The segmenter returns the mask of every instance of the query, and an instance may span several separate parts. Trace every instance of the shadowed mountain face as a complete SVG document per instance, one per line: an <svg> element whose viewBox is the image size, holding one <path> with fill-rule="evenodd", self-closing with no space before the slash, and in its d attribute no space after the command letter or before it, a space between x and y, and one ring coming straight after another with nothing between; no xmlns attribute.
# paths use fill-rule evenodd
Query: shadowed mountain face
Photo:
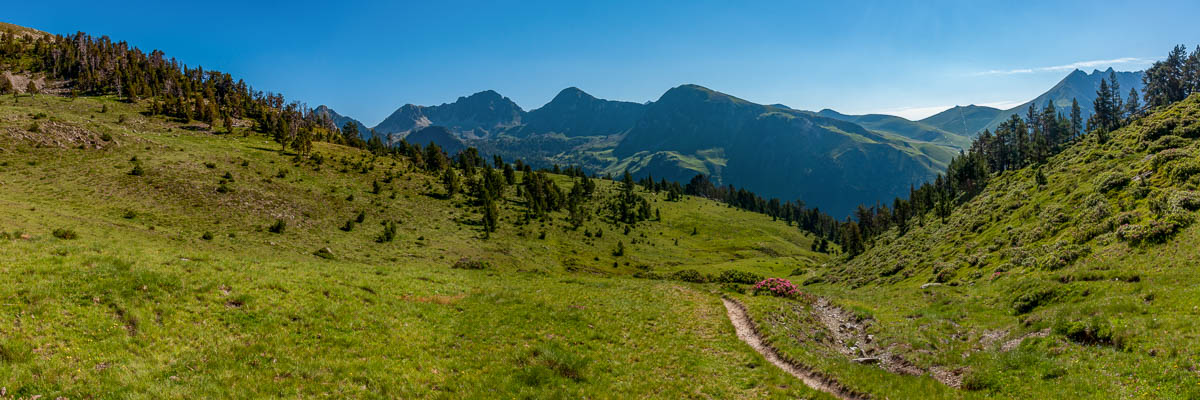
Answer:
<svg viewBox="0 0 1200 400"><path fill-rule="evenodd" d="M429 126L408 134L404 140L412 144L418 144L422 146L426 146L432 142L442 148L446 153L452 155L465 149L466 145L457 137L446 128L439 126Z"/></svg>
<svg viewBox="0 0 1200 400"><path fill-rule="evenodd" d="M518 105L494 91L488 90L465 97L460 97L456 102L433 106L404 105L375 127L377 133L381 135L401 136L418 129L433 125L443 126L455 135L465 138L486 138L506 129L520 125L525 113Z"/></svg>
<svg viewBox="0 0 1200 400"><path fill-rule="evenodd" d="M630 128L643 112L647 106L638 103L606 100L596 98L577 88L572 87L563 90L550 102L538 109L527 112L524 125L507 132L511 135L519 137L541 134L558 133L568 137L591 136L601 136L622 133Z"/></svg>
<svg viewBox="0 0 1200 400"><path fill-rule="evenodd" d="M341 115L332 109L324 105L322 105L313 110L315 114L324 115L332 121L340 130L348 122L352 123L357 127L360 137L367 141L371 136L371 131L362 123L350 117Z"/></svg>
<svg viewBox="0 0 1200 400"><path fill-rule="evenodd" d="M855 205L884 200L907 192L910 186L934 177L954 153L945 147L924 143L918 143L868 130L854 123L820 116L813 113L757 104L695 85L685 85L670 90L650 106L613 152L617 158L641 160L624 164L643 167L635 171L638 175L679 176L682 170L704 169L721 182L739 185L766 196L802 200L838 216L847 214Z"/></svg>

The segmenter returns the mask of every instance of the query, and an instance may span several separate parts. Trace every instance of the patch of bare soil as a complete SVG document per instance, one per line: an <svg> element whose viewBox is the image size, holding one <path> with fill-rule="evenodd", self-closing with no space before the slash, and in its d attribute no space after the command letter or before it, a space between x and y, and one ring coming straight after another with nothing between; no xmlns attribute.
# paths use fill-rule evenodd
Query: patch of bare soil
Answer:
<svg viewBox="0 0 1200 400"><path fill-rule="evenodd" d="M113 136L106 139L100 133L73 125L61 122L38 119L31 122L27 127L12 127L2 130L3 134L16 140L26 142L45 147L101 149L115 144Z"/></svg>
<svg viewBox="0 0 1200 400"><path fill-rule="evenodd" d="M861 320L852 313L834 305L824 298L820 298L812 304L813 314L832 335L838 345L836 349L854 362L865 364L874 364L892 373L913 376L927 374L946 385L956 388L960 388L965 370L961 368L951 369L936 367L925 369L914 364L900 355L901 348L894 345L884 347L875 341L873 335L866 333L871 320Z"/></svg>

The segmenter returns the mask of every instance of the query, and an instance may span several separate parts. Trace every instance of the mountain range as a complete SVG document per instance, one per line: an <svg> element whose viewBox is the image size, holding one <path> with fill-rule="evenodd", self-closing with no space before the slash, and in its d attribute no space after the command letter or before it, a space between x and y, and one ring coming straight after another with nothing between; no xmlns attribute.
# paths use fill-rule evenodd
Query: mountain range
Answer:
<svg viewBox="0 0 1200 400"><path fill-rule="evenodd" d="M472 145L485 154L523 160L536 166L577 165L596 173L617 175L627 170L639 177L648 176L683 182L698 174L707 174L717 183L739 185L765 196L800 200L835 215L847 215L856 205L887 201L936 176L982 129L991 129L1014 113L1023 113L1031 103L1040 108L1051 100L1060 111L1069 114L1072 99L1078 100L1085 119L1090 115L1098 84L1114 70L1086 72L1075 70L1048 91L1030 101L1007 110L983 106L958 106L918 121L883 114L847 115L827 108L816 112L794 109L781 104L761 105L697 85L683 85L669 90L656 101L640 103L599 99L575 87L565 88L543 107L528 111L491 89L460 98L454 102L433 106L405 104L372 129L387 142L436 143L450 151ZM1141 88L1141 72L1115 72L1122 91ZM339 126L353 121L366 139L373 133L361 123L321 105L317 111L329 114Z"/></svg>

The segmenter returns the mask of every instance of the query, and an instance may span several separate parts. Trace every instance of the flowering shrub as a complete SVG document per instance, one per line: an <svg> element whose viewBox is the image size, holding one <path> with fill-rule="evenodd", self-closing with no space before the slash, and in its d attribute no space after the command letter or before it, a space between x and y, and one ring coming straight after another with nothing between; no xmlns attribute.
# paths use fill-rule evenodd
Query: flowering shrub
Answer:
<svg viewBox="0 0 1200 400"><path fill-rule="evenodd" d="M802 294L793 283L785 279L779 278L769 278L759 282L754 285L753 290L756 295L764 292L774 296L793 298Z"/></svg>

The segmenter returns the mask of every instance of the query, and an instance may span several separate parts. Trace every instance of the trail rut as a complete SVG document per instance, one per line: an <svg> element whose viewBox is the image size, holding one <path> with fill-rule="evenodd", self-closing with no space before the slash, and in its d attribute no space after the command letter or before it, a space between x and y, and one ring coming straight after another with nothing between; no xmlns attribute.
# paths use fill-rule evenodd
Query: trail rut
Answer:
<svg viewBox="0 0 1200 400"><path fill-rule="evenodd" d="M752 321L741 304L734 300L722 298L728 316L736 331L738 338L762 355L766 360L799 379L806 385L814 389L822 391L841 399L868 399L868 397L854 392L846 388L837 382L814 371L804 366L793 363L783 358L778 351L763 341Z"/></svg>

